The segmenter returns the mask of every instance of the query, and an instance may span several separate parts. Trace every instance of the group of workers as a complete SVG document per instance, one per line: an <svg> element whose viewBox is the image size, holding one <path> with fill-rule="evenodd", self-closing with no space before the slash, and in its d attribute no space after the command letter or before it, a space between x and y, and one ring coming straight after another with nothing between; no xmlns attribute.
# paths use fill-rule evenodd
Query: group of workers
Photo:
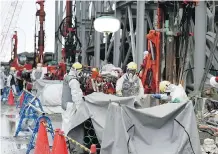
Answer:
<svg viewBox="0 0 218 154"><path fill-rule="evenodd" d="M76 104L80 104L83 98L83 93L79 80L83 67L79 62L75 62L72 66L69 73L65 74L63 82L62 103L62 109L66 110L68 102L72 102ZM116 95L121 97L136 96L142 97L144 94L144 89L141 80L137 74L137 64L131 61L127 66L126 73L121 76L117 81L116 86ZM159 85L160 94L152 94L152 97L163 100L169 102L176 103L188 101L188 98L184 89L181 85L177 85L173 84L168 81L161 81ZM0 67L0 80L1 96L3 91L5 80L7 78L7 82L6 86L11 87L15 95L17 94L16 86L18 77L17 74L16 69L13 67L10 68L10 72L8 78L4 73L4 67ZM38 63L37 68L32 70L31 79L34 83L37 79L44 79L44 74L42 70L42 64ZM218 88L218 77L211 77L210 82L211 86Z"/></svg>
<svg viewBox="0 0 218 154"><path fill-rule="evenodd" d="M21 71L15 69L17 68L13 67L10 67L10 70L8 76L5 75L5 68L2 66L0 69L0 83L1 95L3 95L3 92L4 88L8 88L9 89L11 88L14 94L14 95L18 95L18 88L20 91L23 90L23 87L26 86L24 80L26 79L24 79L26 75L27 70L25 68ZM38 63L37 66L37 68L32 70L32 73L30 75L30 80L33 82L37 80L38 79L42 79L44 78L44 74L42 70L42 64Z"/></svg>
<svg viewBox="0 0 218 154"><path fill-rule="evenodd" d="M69 73L64 76L63 88L62 95L62 107L65 111L67 108L67 104L71 102L75 103L76 105L81 103L82 102L83 94L82 89L81 91L79 79L81 75L80 75L83 68L82 64L81 64L77 62L72 65L72 67ZM136 96L143 97L144 93L144 88L140 79L137 74L137 64L133 62L130 62L127 66L126 73L121 76L117 81L116 86L116 95L122 97ZM159 86L161 94L153 94L152 97L163 100L169 102L176 103L183 102L188 100L188 98L182 86L180 85L171 84L169 81L162 81Z"/></svg>

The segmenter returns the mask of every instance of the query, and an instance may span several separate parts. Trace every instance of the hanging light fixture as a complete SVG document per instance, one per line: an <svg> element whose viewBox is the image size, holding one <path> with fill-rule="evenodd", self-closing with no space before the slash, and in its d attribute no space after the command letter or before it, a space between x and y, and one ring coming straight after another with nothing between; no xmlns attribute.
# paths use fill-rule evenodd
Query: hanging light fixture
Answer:
<svg viewBox="0 0 218 154"><path fill-rule="evenodd" d="M106 38L105 47L105 65L107 62L107 45L108 35L109 33L113 33L119 30L120 28L120 23L119 19L115 18L117 17L109 16L102 16L100 17L95 19L94 24L94 29L97 31L105 34L105 40Z"/></svg>
<svg viewBox="0 0 218 154"><path fill-rule="evenodd" d="M119 19L115 18L117 17L109 16L102 16L100 17L95 19L94 23L94 27L96 31L104 33L113 33L119 30L120 28L120 23Z"/></svg>

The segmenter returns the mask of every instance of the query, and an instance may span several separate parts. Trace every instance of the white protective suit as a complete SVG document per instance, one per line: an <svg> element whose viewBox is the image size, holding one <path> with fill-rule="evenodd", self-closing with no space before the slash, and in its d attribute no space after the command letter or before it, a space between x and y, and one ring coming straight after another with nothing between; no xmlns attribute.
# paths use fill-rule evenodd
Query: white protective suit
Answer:
<svg viewBox="0 0 218 154"><path fill-rule="evenodd" d="M79 106L79 104L83 102L83 93L80 87L80 84L78 80L77 79L77 73L75 70L71 70L68 75L65 75L64 80L62 94L62 108L64 111L62 114L63 125L62 125L62 130L66 131L70 128L64 128L63 126L67 126L70 122L70 120L74 113L75 113Z"/></svg>
<svg viewBox="0 0 218 154"><path fill-rule="evenodd" d="M4 89L5 83L5 79L7 78L5 74L4 75L4 71L1 67L0 69L0 89Z"/></svg>
<svg viewBox="0 0 218 154"><path fill-rule="evenodd" d="M171 84L167 87L166 92L170 93L170 95L164 94L154 94L153 97L163 100L168 101L172 103L176 103L185 102L189 100L185 91L181 84L178 85L178 86L174 84Z"/></svg>
<svg viewBox="0 0 218 154"><path fill-rule="evenodd" d="M116 85L116 89L117 95L126 97L131 96L143 96L144 94L144 89L141 81L137 75L134 75L133 77L133 81L130 81L128 77L128 75L126 72L122 77L118 79Z"/></svg>
<svg viewBox="0 0 218 154"><path fill-rule="evenodd" d="M44 73L41 67L37 67L37 69L34 69L31 74L31 79L34 81L39 79L43 79L44 77Z"/></svg>
<svg viewBox="0 0 218 154"><path fill-rule="evenodd" d="M9 76L7 78L7 87L11 87L15 95L17 95L16 86L15 87L16 79L14 72L10 72Z"/></svg>
<svg viewBox="0 0 218 154"><path fill-rule="evenodd" d="M218 149L213 139L210 139L208 138L204 140L204 143L201 148L202 152L202 154L209 154L207 153L212 154L217 154L218 153Z"/></svg>
<svg viewBox="0 0 218 154"><path fill-rule="evenodd" d="M211 77L210 80L210 85L213 87L218 88L218 84L215 79L217 77Z"/></svg>

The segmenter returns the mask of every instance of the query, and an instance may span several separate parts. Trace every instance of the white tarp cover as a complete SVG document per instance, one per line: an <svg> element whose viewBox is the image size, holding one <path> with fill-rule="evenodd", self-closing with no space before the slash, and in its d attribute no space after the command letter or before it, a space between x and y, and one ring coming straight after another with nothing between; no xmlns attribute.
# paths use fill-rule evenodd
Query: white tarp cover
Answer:
<svg viewBox="0 0 218 154"><path fill-rule="evenodd" d="M33 88L34 89L36 89L36 95L39 99L42 105L43 105L43 110L44 108L45 112L50 114L53 113L61 113L62 111L61 106L62 88L63 85L62 84L63 82L59 80L38 80L34 83Z"/></svg>
<svg viewBox="0 0 218 154"><path fill-rule="evenodd" d="M135 97L126 98L118 97L101 93L94 93L85 97L85 101L76 110L73 104L66 113L63 113L63 130L71 137L82 143L83 133L78 129L85 120L91 118L96 134L101 145L101 154L154 154L199 154L201 153L199 137L195 116L191 102L183 103L171 103L148 108L135 109ZM67 116L67 121L64 120Z"/></svg>

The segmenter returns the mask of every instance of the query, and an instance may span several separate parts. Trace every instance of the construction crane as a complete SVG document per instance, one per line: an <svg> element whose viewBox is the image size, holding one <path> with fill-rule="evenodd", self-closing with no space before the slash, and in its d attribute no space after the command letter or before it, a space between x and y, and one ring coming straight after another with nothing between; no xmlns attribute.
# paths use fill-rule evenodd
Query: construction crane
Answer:
<svg viewBox="0 0 218 154"><path fill-rule="evenodd" d="M0 53L5 55L6 53L6 49L4 52L4 49L5 43L8 38L8 35L10 31L14 31L13 30L16 26L17 21L21 10L22 9L23 1L23 0L19 1L21 0L13 0L10 2L10 6L6 16L5 21L3 27L1 31L1 41L0 43L1 49Z"/></svg>

